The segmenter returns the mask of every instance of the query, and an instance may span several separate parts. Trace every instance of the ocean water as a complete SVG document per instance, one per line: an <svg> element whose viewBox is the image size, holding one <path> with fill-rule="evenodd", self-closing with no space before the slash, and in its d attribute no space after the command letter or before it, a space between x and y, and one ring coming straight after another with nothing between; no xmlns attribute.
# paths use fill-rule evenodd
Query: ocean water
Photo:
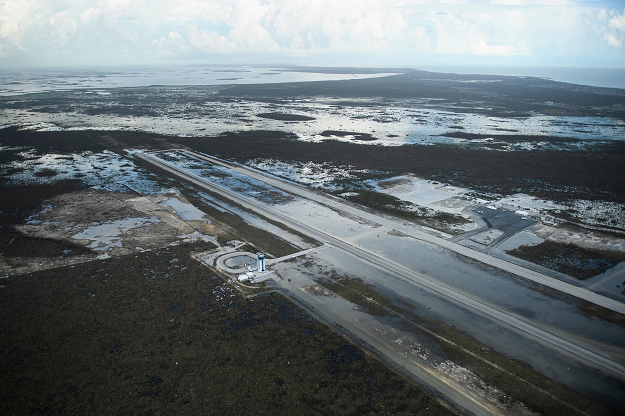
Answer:
<svg viewBox="0 0 625 416"><path fill-rule="evenodd" d="M625 89L625 68L618 69L610 68L581 68L559 67L531 67L485 66L425 66L418 68L428 71L450 73L515 76L534 77L550 79L556 81L580 85L611 88Z"/></svg>
<svg viewBox="0 0 625 416"><path fill-rule="evenodd" d="M298 72L296 68L237 66L178 66L174 67L96 68L54 69L38 69L15 71L0 71L0 96L9 96L40 92L79 89L104 89L124 87L141 87L159 85L181 86L188 85L219 85L296 82L352 79L387 76L393 73L361 74L355 69L355 73L337 74ZM527 76L551 79L572 84L625 89L625 69L572 68L556 67L460 66L426 66L417 68L429 71L448 73L501 75L512 76ZM97 91L101 94L107 94L107 91Z"/></svg>
<svg viewBox="0 0 625 416"><path fill-rule="evenodd" d="M110 94L104 89L128 87L141 87L166 85L170 86L255 84L335 80L370 78L391 75L391 73L369 74L335 74L299 72L293 68L276 68L241 66L179 66L173 67L118 68L50 69L40 69L13 71L0 71L0 96L9 96L52 91L63 91L75 89L101 89L97 94L105 95Z"/></svg>

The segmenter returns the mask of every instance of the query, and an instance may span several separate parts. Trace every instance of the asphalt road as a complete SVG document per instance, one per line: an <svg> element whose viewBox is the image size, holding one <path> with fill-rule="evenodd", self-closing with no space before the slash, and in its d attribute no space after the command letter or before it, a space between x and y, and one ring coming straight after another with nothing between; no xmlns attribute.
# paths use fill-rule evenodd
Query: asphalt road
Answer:
<svg viewBox="0 0 625 416"><path fill-rule="evenodd" d="M395 273L420 285L430 291L439 294L445 298L499 322L501 324L585 364L597 368L610 375L625 380L625 367L609 359L534 326L516 315L434 279L424 274L417 272L368 250L362 248L284 215L253 199L249 199L181 169L163 162L147 154L135 154L135 156L151 163L179 177L189 181L211 191L222 194L233 201L266 217L279 222L293 229L303 233L321 242L333 245L381 268ZM363 211L359 210L353 215L367 214L366 219L383 224L388 223L390 228L398 229L392 226L396 223ZM398 230L404 232L405 226ZM319 196L311 192L312 196ZM524 269L518 265L517 269ZM280 188L287 190L284 186ZM509 264L504 261L499 262Z"/></svg>

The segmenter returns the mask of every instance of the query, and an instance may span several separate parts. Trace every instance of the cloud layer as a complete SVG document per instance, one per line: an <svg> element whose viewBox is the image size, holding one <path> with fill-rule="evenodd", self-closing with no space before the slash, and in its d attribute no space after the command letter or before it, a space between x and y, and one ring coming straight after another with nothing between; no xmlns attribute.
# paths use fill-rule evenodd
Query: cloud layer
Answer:
<svg viewBox="0 0 625 416"><path fill-rule="evenodd" d="M461 0L161 0L101 0L97 2L78 0L5 0L0 6L0 65L69 65L119 63L154 63L180 59L208 58L218 60L234 56L255 60L263 56L289 58L312 61L318 57L339 56L379 63L386 59L422 64L430 58L465 63L478 59L495 58L511 62L557 62L559 58L574 64L625 66L625 9L619 9L610 1L536 0L493 0L489 2Z"/></svg>

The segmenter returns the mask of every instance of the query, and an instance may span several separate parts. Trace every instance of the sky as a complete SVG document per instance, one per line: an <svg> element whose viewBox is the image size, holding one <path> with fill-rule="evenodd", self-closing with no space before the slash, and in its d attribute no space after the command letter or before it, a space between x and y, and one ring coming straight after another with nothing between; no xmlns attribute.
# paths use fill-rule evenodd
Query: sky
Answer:
<svg viewBox="0 0 625 416"><path fill-rule="evenodd" d="M550 66L609 68L625 68L625 0L270 0L105 0L95 1L73 0L0 0L0 68L78 66L202 64L274 64L386 66L465 65Z"/></svg>

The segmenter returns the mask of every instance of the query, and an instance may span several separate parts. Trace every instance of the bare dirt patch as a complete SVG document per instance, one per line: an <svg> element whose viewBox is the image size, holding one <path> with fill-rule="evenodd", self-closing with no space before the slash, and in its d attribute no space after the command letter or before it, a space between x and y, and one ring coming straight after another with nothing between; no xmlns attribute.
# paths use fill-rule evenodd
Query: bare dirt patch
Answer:
<svg viewBox="0 0 625 416"><path fill-rule="evenodd" d="M573 244L586 249L602 251L607 250L625 252L625 239L622 233L616 234L604 231L589 230L568 224L555 227L544 225L539 225L535 226L534 234L541 238L565 244Z"/></svg>
<svg viewBox="0 0 625 416"><path fill-rule="evenodd" d="M210 223L201 224L197 221L184 221L168 206L157 203L168 198L164 196L139 197L129 194L91 189L63 194L44 201L19 223L12 227L12 237L3 248L0 261L0 272L9 275L20 274L112 256L119 256L159 248L176 243L185 238L211 240L209 236L223 233Z"/></svg>
<svg viewBox="0 0 625 416"><path fill-rule="evenodd" d="M301 287L300 289L307 293L311 294L315 296L319 296L336 297L337 295L331 291L321 286L317 285L313 285L309 286Z"/></svg>
<svg viewBox="0 0 625 416"><path fill-rule="evenodd" d="M345 197L347 200L402 218L408 219L418 224L451 234L458 234L462 232L457 227L471 222L461 215L448 213L443 211L438 211L406 201L404 201L392 195L373 191L361 190L356 194Z"/></svg>

